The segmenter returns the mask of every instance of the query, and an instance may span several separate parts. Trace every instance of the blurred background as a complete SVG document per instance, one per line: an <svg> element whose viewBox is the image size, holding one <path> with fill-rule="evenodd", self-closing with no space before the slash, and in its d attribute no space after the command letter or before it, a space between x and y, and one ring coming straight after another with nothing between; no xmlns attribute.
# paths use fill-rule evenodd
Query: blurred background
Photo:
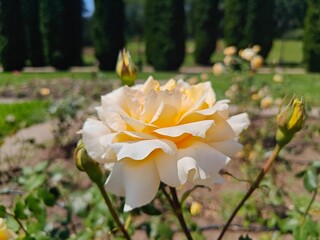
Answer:
<svg viewBox="0 0 320 240"><path fill-rule="evenodd" d="M139 68L150 66L157 70L177 70L182 66L210 65L223 59L223 49L228 46L233 45L239 49L259 45L262 49L260 53L265 59L265 65L274 66L304 67L311 72L320 71L320 2L312 0L267 0L263 1L249 0L167 0L160 1L154 0L47 0L0 0L0 60L3 71L21 70L27 67L38 67L51 66L58 70L65 70L73 66L93 66L98 67L102 70L114 70L119 50L125 47L129 50Z"/></svg>

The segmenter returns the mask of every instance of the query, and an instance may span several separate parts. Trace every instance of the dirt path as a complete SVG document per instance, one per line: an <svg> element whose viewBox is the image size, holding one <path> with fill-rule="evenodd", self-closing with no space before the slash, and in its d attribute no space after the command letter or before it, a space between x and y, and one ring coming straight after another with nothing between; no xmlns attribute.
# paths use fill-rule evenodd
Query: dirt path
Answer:
<svg viewBox="0 0 320 240"><path fill-rule="evenodd" d="M53 133L52 133L54 126L53 121L49 121L26 128L21 130L16 134L5 139L4 144L0 148L0 161L2 171L6 167L1 160L8 158L14 157L21 154L23 152L28 152L24 150L30 147L30 143L35 144L42 144L53 139Z"/></svg>

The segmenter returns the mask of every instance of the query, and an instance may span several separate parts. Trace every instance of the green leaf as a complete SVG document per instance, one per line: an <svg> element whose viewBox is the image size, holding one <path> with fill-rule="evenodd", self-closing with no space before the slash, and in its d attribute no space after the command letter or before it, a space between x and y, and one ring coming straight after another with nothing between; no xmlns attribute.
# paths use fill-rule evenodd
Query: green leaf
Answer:
<svg viewBox="0 0 320 240"><path fill-rule="evenodd" d="M44 161L39 163L34 167L34 172L43 172L48 166L49 162L48 161Z"/></svg>
<svg viewBox="0 0 320 240"><path fill-rule="evenodd" d="M295 229L299 224L300 223L298 219L294 218L289 218L285 219L281 220L283 221L279 221L279 227L282 232L294 231L292 230Z"/></svg>
<svg viewBox="0 0 320 240"><path fill-rule="evenodd" d="M54 206L57 200L57 195L56 195L45 189L40 189L38 192L39 197L42 199L47 206Z"/></svg>
<svg viewBox="0 0 320 240"><path fill-rule="evenodd" d="M302 225L298 225L294 230L293 233L294 239L298 240L311 239L318 239L319 236L318 231L317 224L311 220L310 219L305 221L304 221Z"/></svg>
<svg viewBox="0 0 320 240"><path fill-rule="evenodd" d="M30 191L39 187L43 185L46 180L46 175L44 174L34 174L36 175L31 175L29 178L28 177L24 183L26 189Z"/></svg>
<svg viewBox="0 0 320 240"><path fill-rule="evenodd" d="M151 216L156 216L161 214L161 211L156 208L153 204L153 202L151 203L146 205L142 207L141 208L142 212Z"/></svg>
<svg viewBox="0 0 320 240"><path fill-rule="evenodd" d="M314 191L318 186L318 177L315 168L312 167L308 169L304 175L303 179L305 188L310 192Z"/></svg>
<svg viewBox="0 0 320 240"><path fill-rule="evenodd" d="M320 170L320 161L314 161L312 164L312 166L318 170Z"/></svg>
<svg viewBox="0 0 320 240"><path fill-rule="evenodd" d="M26 208L25 204L20 201L17 201L14 208L14 214L16 218L24 220L28 218L26 213L25 212Z"/></svg>
<svg viewBox="0 0 320 240"><path fill-rule="evenodd" d="M152 226L156 228L157 229L153 229L155 230L154 238L157 240L163 240L172 239L174 234L174 233L170 227L169 223L161 222L158 224Z"/></svg>
<svg viewBox="0 0 320 240"><path fill-rule="evenodd" d="M4 218L6 214L6 208L2 205L0 205L0 218Z"/></svg>
<svg viewBox="0 0 320 240"><path fill-rule="evenodd" d="M253 239L248 236L249 235L244 236L241 235L238 240L251 240Z"/></svg>

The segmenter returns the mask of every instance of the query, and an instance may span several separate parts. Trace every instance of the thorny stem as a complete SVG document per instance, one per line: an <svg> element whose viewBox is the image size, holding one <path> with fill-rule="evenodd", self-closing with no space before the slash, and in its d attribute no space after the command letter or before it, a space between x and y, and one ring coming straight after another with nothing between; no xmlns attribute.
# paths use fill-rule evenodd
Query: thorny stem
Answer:
<svg viewBox="0 0 320 240"><path fill-rule="evenodd" d="M311 199L307 207L303 217L305 218L307 215L315 199L318 192L317 193L317 189L316 188L313 192L312 198Z"/></svg>
<svg viewBox="0 0 320 240"><path fill-rule="evenodd" d="M170 187L170 191L172 196L172 206L175 214L178 219L181 226L188 240L192 240L193 239L188 228L183 215L180 202L179 201L176 190L174 187Z"/></svg>
<svg viewBox="0 0 320 240"><path fill-rule="evenodd" d="M96 183L103 197L105 202L108 207L111 214L114 220L120 229L124 236L126 240L131 240L131 238L124 226L121 222L118 216L118 215L113 207L109 197L103 185L104 184L100 184Z"/></svg>
<svg viewBox="0 0 320 240"><path fill-rule="evenodd" d="M270 168L272 164L278 155L281 149L281 147L277 144L273 151L271 155L260 172L256 179L250 187L248 191L245 195L241 201L233 211L231 215L223 228L217 240L221 240L223 237L229 226L236 215L241 208L251 195L258 187L263 178Z"/></svg>

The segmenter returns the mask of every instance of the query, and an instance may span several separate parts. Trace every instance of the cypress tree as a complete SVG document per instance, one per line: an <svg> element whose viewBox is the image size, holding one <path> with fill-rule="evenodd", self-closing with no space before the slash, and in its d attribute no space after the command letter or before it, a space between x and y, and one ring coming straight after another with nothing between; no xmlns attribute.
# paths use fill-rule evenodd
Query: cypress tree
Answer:
<svg viewBox="0 0 320 240"><path fill-rule="evenodd" d="M306 65L307 70L311 72L320 72L320 10L319 12L320 6L320 2L317 0L307 0L307 9L305 18L304 31L304 61Z"/></svg>
<svg viewBox="0 0 320 240"><path fill-rule="evenodd" d="M53 0L55 1L47 0L40 0L40 9L41 29L44 40L44 46L46 57L50 65L51 65L58 69L67 69L71 66L81 64L82 31L82 0Z"/></svg>
<svg viewBox="0 0 320 240"><path fill-rule="evenodd" d="M43 47L42 36L40 30L39 8L39 4L38 0L23 0L23 9L25 26L26 30L27 52L28 59L31 61L31 65L35 67L44 66L45 64L45 60L44 56Z"/></svg>
<svg viewBox="0 0 320 240"><path fill-rule="evenodd" d="M145 34L146 48L146 53L147 61L153 65L156 70L177 70L183 62L185 51L185 34L184 27L185 23L184 4L184 0L164 0L160 1L156 0L147 0L146 5L146 12L145 16L146 22Z"/></svg>
<svg viewBox="0 0 320 240"><path fill-rule="evenodd" d="M210 63L210 58L215 49L218 36L218 26L219 22L218 13L219 15L218 8L218 0L194 0L192 5L193 23L194 32L195 50L194 55L195 53L195 61L200 64L209 65Z"/></svg>
<svg viewBox="0 0 320 240"><path fill-rule="evenodd" d="M4 71L21 70L25 66L26 54L26 45L23 18L20 0L0 0L0 60L2 64Z"/></svg>
<svg viewBox="0 0 320 240"><path fill-rule="evenodd" d="M84 21L82 16L83 10L83 0L63 0L64 8L64 14L63 18L65 19L64 24L64 29L66 52L69 57L70 61L73 66L78 66L82 65L82 57L83 35L83 27Z"/></svg>
<svg viewBox="0 0 320 240"><path fill-rule="evenodd" d="M244 26L246 25L247 11L247 6L248 0L224 0L225 7L224 14L224 39L227 46L233 45L240 49L248 47L248 43L245 37L244 30Z"/></svg>
<svg viewBox="0 0 320 240"><path fill-rule="evenodd" d="M248 45L254 45L256 44L261 46L261 50L260 55L265 58L266 58L271 49L273 41L273 30L275 26L275 22L273 18L274 12L274 7L275 3L274 0L248 0L246 21L244 33L245 33L245 40Z"/></svg>
<svg viewBox="0 0 320 240"><path fill-rule="evenodd" d="M99 62L99 68L102 70L115 70L115 68L119 51L124 47L124 4L123 0L95 0L95 11L93 17L93 39L95 51L95 55Z"/></svg>

